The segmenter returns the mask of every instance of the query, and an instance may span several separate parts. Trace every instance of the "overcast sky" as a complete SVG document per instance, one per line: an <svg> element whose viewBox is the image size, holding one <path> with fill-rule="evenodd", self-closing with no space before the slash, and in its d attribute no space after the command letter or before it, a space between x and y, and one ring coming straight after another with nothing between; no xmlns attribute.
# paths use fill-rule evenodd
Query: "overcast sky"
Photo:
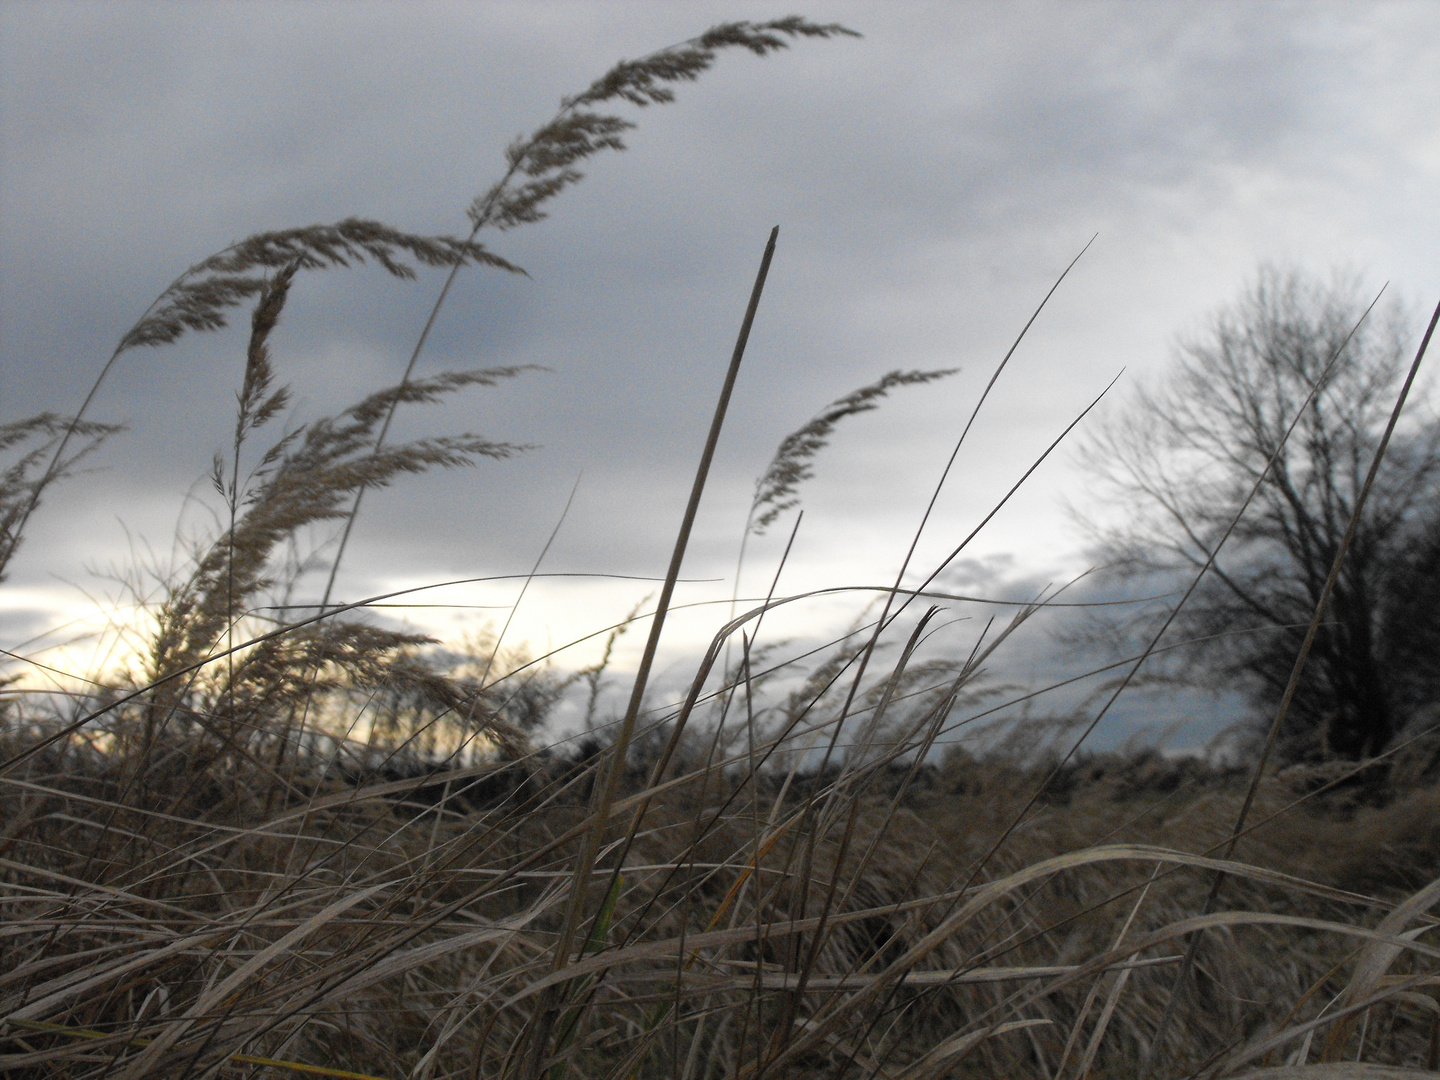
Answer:
<svg viewBox="0 0 1440 1080"><path fill-rule="evenodd" d="M859 30L863 38L803 42L769 59L730 53L671 105L634 112L628 152L597 158L544 222L488 239L532 277L466 270L445 307L421 371L521 363L550 369L401 416L405 434L468 430L537 447L520 458L406 483L368 497L340 581L345 599L436 581L527 572L580 481L546 570L661 576L766 235L778 223L781 238L685 570L682 602L726 597L753 484L782 438L825 404L894 368L962 368L956 378L895 393L879 411L843 425L802 493L806 514L781 590L890 580L953 443L993 368L1061 269L1098 234L999 382L919 548L923 573L961 540L1069 421L1123 369L1108 408L1124 408L1128 386L1164 371L1172 341L1236 295L1262 259L1324 272L1341 263L1425 307L1440 293L1440 5L1206 3L825 3L799 12ZM690 37L721 20L774 18L797 6L748 3L11 3L0 5L0 421L75 408L119 337L181 269L253 232L365 216L414 232L465 232L464 207L503 171L502 149L614 63ZM103 573L141 558L167 564L177 528L203 534L210 454L228 441L244 356L244 314L229 331L126 355L91 415L129 426L93 460L95 471L55 489L32 524L0 601L4 648L20 646L118 591ZM410 284L357 269L301 276L271 346L298 399L291 425L326 414L397 378L442 281L433 271ZM957 583L1006 596L1083 569L1082 539L1060 508L1062 494L1083 503L1084 479L1062 452L983 530ZM651 585L569 579L532 586L511 633L543 648L620 618ZM504 615L518 584L428 592L425 603L500 606L415 608L409 622L447 636ZM789 521L752 546L744 590L765 591ZM720 619L712 612L675 622L669 662L706 641ZM854 608L831 600L797 613L789 629L836 623Z"/></svg>

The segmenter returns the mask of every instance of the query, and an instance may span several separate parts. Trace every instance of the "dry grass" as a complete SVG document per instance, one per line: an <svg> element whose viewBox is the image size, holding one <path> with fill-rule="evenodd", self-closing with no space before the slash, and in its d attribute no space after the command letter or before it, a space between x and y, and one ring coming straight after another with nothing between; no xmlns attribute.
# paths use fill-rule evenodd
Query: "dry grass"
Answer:
<svg viewBox="0 0 1440 1080"><path fill-rule="evenodd" d="M791 36L833 36L839 29L788 21L732 25L610 72L509 153L507 174L472 207L468 239L418 238L363 222L258 236L191 268L122 339L116 353L217 326L237 303L256 299L234 439L212 470L225 526L156 608L140 669L69 697L17 687L0 700L0 1069L16 1077L358 1076L441 1078L1130 1077L1148 1060L1157 1076L1390 1077L1437 1067L1436 822L1440 805L1423 736L1354 774L1288 773L1261 779L1248 811L1246 771L1151 755L1102 755L961 751L951 742L995 707L1003 689L981 682L982 664L1036 608L1029 607L965 658L920 659L934 612L909 613L918 593L882 592L882 615L814 656L777 665L761 631L775 596L719 628L684 702L656 706L637 675L628 712L575 748L544 745L544 720L573 685L595 706L608 672L604 662L564 680L492 639L448 655L324 601L279 626L259 614L289 604L283 544L316 522L353 523L364 490L411 473L519 451L469 434L386 445L393 409L521 374L513 368L410 379L257 450L250 445L285 404L267 344L298 273L370 257L404 277L400 254L444 266L502 263L475 242L480 229L523 226L629 123L589 111L600 102L660 103L732 45L765 55ZM29 446L0 492L9 560L44 489L110 428L48 416L0 428L0 449ZM833 424L896 384L936 377L912 372L841 399L794 436L789 473L763 478L756 508L785 506ZM1227 876L1213 912L1202 899L1222 869Z"/></svg>
<svg viewBox="0 0 1440 1080"><path fill-rule="evenodd" d="M1131 1075L1159 1020L1184 934L1205 925L1195 985L1162 1052L1165 1072L1185 1076L1211 1059L1217 1075L1296 1054L1309 1023L1376 997L1365 1022L1330 1041L1323 1021L1310 1055L1418 1065L1430 1061L1435 949L1423 937L1432 887L1397 921L1394 906L1437 861L1415 828L1436 821L1433 790L1357 812L1291 810L1247 840L1216 915L1193 917L1243 789L1237 776L1120 759L1088 764L1063 803L1043 804L969 888L962 886L1041 774L955 754L941 767L849 759L824 777L750 768L748 748L711 762L708 745L684 745L675 768L646 778L637 762L614 808L582 941L556 970L553 953L581 840L598 818L588 799L599 762L573 763L536 752L425 777L339 776L320 753L290 759L283 773L215 759L212 745L180 739L139 778L129 756L58 743L7 777L4 806L7 915L0 991L10 1032L6 1067L18 1075L173 1075L237 1068L235 1055L309 1063L379 1076L505 1076L524 1067L544 988L563 988L542 1072L570 1060L580 1076L838 1075L847 1060L858 1075L1071 1075L1085 1056L1097 1075ZM1257 821L1292 800L1295 789L1278 779L1263 789ZM608 902L603 882L624 862ZM1355 987L1367 960L1379 973Z"/></svg>

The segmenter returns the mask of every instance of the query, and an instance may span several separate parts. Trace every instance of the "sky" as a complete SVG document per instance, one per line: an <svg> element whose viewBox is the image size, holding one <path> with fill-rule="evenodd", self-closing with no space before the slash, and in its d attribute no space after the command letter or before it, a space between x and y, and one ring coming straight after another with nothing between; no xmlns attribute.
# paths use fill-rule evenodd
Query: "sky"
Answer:
<svg viewBox="0 0 1440 1080"><path fill-rule="evenodd" d="M540 571L570 575L531 583L507 633L539 653L607 627L653 592L665 566L765 239L779 225L779 243L685 565L679 604L727 601L753 487L782 438L829 402L895 369L960 368L953 378L894 392L876 412L844 421L801 492L805 516L780 579L780 592L892 582L958 435L996 366L1059 274L1093 240L997 381L917 544L912 581L938 567L1072 421L1119 376L1087 423L1123 408L1134 386L1163 375L1178 336L1197 332L1267 260L1321 273L1339 265L1423 308L1440 292L1439 6L1424 3L1205 3L823 3L798 12L864 36L799 43L766 59L730 53L668 106L629 111L628 150L595 158L542 222L484 239L530 277L467 269L447 300L418 371L524 364L546 369L399 416L397 436L469 431L535 447L514 459L417 479L368 495L338 580L344 600L464 578L507 579L428 591L385 615L449 640L505 618L553 531ZM465 232L465 206L504 171L503 148L614 63L690 38L716 22L791 14L760 3L6 3L0 4L0 422L75 409L119 337L182 269L250 233L363 216L421 233ZM86 617L146 595L216 523L210 457L230 439L248 321L242 311L229 330L125 355L90 414L128 427L42 504L0 594L0 647L30 654L83 637ZM295 388L290 427L334 412L398 378L443 281L436 271L400 283L371 268L300 276L271 343L280 378ZM1012 601L1087 568L1085 541L1063 504L1085 505L1087 480L1063 443L965 548L943 582ZM672 618L660 667L677 678L728 610L712 602ZM773 629L802 640L855 617L854 595L797 604ZM768 589L794 519L750 543L741 595ZM1015 647L1012 674L1063 662L1040 630ZM949 648L969 650L980 610L957 610ZM556 662L591 663L598 638Z"/></svg>

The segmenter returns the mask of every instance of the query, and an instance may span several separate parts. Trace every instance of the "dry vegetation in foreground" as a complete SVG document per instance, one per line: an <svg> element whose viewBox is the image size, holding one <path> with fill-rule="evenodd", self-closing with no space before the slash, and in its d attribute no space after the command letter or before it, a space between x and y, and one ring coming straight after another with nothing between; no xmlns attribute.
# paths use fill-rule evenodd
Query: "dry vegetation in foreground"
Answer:
<svg viewBox="0 0 1440 1080"><path fill-rule="evenodd" d="M1433 746L1420 731L1368 763L1273 772L1142 754L1087 757L1073 737L1062 752L941 749L996 702L978 675L1030 608L955 661L918 658L935 610L899 588L879 596L875 620L832 645L781 690L760 640L769 600L720 627L683 703L661 708L645 697L648 668L685 547L683 530L626 710L575 748L543 746L544 722L566 692L587 692L592 711L609 672L603 662L565 681L490 640L459 656L366 622L326 594L307 617L276 626L259 615L284 586L284 544L318 523L353 524L364 491L411 473L519 451L472 435L386 443L393 409L522 374L510 368L412 379L255 451L252 443L284 406L268 344L297 275L372 259L404 278L412 265L511 267L477 242L479 231L531 223L593 153L616 148L627 122L595 110L605 101L659 104L731 46L766 55L794 36L833 37L840 29L787 20L729 26L610 72L507 154L508 173L473 205L468 239L417 237L365 221L255 236L187 270L123 338L114 356L220 326L237 304L255 302L234 439L212 470L225 527L156 608L137 670L65 696L15 682L0 703L0 1068L14 1077L348 1076L442 1078L1077 1077L1392 1077L1436 1070L1440 1044L1434 904L1440 896L1440 803ZM43 492L114 429L83 419L95 390L74 419L44 416L0 427L0 448L21 453L0 488L1 574ZM751 524L788 501L836 421L898 386L945 373L898 373L836 402L793 437L758 489Z"/></svg>

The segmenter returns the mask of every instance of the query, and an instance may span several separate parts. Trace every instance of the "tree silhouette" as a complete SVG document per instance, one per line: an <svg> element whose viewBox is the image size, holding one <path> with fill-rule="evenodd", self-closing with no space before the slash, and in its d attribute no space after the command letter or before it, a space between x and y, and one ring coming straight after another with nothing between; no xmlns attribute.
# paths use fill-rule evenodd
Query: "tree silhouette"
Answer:
<svg viewBox="0 0 1440 1080"><path fill-rule="evenodd" d="M1410 330L1400 304L1379 305L1365 317L1367 302L1354 279L1338 273L1325 282L1291 269L1263 267L1238 301L1213 316L1205 332L1181 344L1168 379L1137 394L1130 408L1100 427L1079 451L1106 517L1082 517L1101 557L1121 578L1156 582L1199 571L1259 479L1260 489L1171 631L1198 639L1171 674L1214 687L1222 679L1246 691L1263 715L1280 698L1406 370ZM1384 749L1440 682L1440 423L1421 398L1393 439L1358 526L1281 737L1281 753L1290 760L1369 757ZM1153 607L1119 629L1132 629L1157 615Z"/></svg>

